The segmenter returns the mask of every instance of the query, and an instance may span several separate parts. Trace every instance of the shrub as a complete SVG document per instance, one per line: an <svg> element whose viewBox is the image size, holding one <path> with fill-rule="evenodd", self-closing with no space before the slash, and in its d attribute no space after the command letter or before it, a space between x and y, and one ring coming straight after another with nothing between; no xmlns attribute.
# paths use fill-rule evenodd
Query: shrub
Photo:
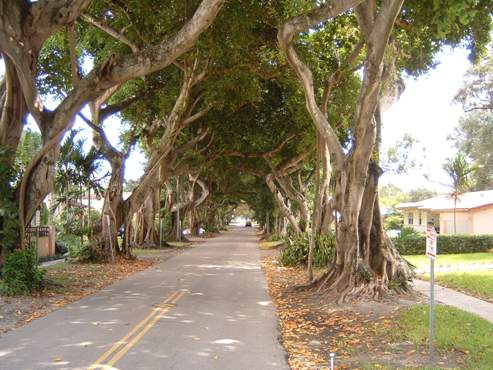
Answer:
<svg viewBox="0 0 493 370"><path fill-rule="evenodd" d="M42 287L44 271L38 268L36 250L34 246L31 246L22 250L17 250L9 254L6 259L2 274L3 280L0 289L4 295L28 294Z"/></svg>
<svg viewBox="0 0 493 370"><path fill-rule="evenodd" d="M15 185L13 185L18 179L18 166L14 164L9 163L9 159L13 155L12 150L0 146L0 256L5 255L14 248L18 235L18 208L15 201Z"/></svg>
<svg viewBox="0 0 493 370"><path fill-rule="evenodd" d="M266 240L267 241L278 241L282 239L282 236L280 234L276 233L272 233Z"/></svg>
<svg viewBox="0 0 493 370"><path fill-rule="evenodd" d="M75 244L70 245L68 249L69 257L81 262L93 260L97 259L94 255L92 250L90 246L86 244L81 244L80 242Z"/></svg>
<svg viewBox="0 0 493 370"><path fill-rule="evenodd" d="M68 250L68 255L69 257L78 261L85 261L92 260L96 259L90 247L86 244L82 244L79 236L68 234L64 234L66 235L61 235L57 241L60 249L64 249Z"/></svg>
<svg viewBox="0 0 493 370"><path fill-rule="evenodd" d="M438 254L445 254L468 253L481 252L486 252L493 248L493 235L459 235L438 235L437 242ZM423 234L411 234L413 235L401 236L393 239L394 245L401 254L406 255L425 254L426 238Z"/></svg>
<svg viewBox="0 0 493 370"><path fill-rule="evenodd" d="M425 234L423 233L418 231L411 227L403 227L400 232L399 237L417 236L422 236Z"/></svg>
<svg viewBox="0 0 493 370"><path fill-rule="evenodd" d="M310 236L308 232L296 233L289 234L285 239L286 245L281 252L279 260L282 265L287 266L306 265L308 260L309 246ZM316 236L313 260L313 265L317 267L327 266L332 259L335 253L335 234L328 234L326 235L318 235Z"/></svg>
<svg viewBox="0 0 493 370"><path fill-rule="evenodd" d="M207 225L207 223L204 227L204 231L207 233L219 233L220 231L220 230L217 226L211 225Z"/></svg>

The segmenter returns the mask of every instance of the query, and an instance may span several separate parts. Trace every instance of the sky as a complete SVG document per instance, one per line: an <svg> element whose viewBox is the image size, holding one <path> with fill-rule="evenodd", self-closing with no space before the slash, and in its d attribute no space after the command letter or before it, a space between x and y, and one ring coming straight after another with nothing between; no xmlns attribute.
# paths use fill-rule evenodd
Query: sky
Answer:
<svg viewBox="0 0 493 370"><path fill-rule="evenodd" d="M391 106L383 115L382 148L384 152L402 138L405 133L409 134L419 142L410 153L411 157L424 164L423 168L397 175L389 173L382 175L380 182L383 185L391 183L405 190L423 187L443 193L450 192L449 188L443 185L449 182L446 173L442 170L442 165L446 159L454 156L456 150L446 138L453 133L463 112L461 107L453 103L453 98L462 84L462 78L470 66L465 49L458 48L454 49L447 48L437 56L438 65L428 73L418 78L409 78L405 80L406 88L400 99ZM137 148L132 151L127 162L125 176L126 180L139 178L143 173L145 165L145 155ZM119 134L125 126L118 117L112 117L106 121L104 126L108 137L114 146L120 147ZM86 144L88 149L92 143L91 132L81 120L77 119L75 127L82 129L81 136L87 139ZM54 108L57 104L52 101L46 101L47 108ZM31 120L29 127L36 130L36 126ZM3 63L0 63L0 75L3 75ZM429 181L425 178L424 174L428 174Z"/></svg>
<svg viewBox="0 0 493 370"><path fill-rule="evenodd" d="M442 168L442 164L449 158L456 154L456 150L447 138L458 124L459 118L464 114L461 106L453 103L453 98L462 85L463 77L470 66L465 49L458 48L454 50L447 48L437 56L438 66L425 75L416 79L410 78L405 80L406 88L400 99L389 108L383 115L382 147L384 152L398 141L407 133L419 141L411 153L412 157L423 162L423 168L399 175L385 174L381 177L380 184L386 184L391 183L405 190L423 187L443 193L449 192L450 188L443 185L450 182ZM426 180L424 174L428 174L431 181Z"/></svg>

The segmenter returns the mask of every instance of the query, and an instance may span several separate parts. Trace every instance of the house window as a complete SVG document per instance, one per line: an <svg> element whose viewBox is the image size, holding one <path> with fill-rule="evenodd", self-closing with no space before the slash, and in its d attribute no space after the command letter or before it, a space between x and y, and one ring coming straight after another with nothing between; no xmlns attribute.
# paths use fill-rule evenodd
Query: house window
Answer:
<svg viewBox="0 0 493 370"><path fill-rule="evenodd" d="M422 214L423 213L419 212L419 220L418 218L419 225L422 225Z"/></svg>
<svg viewBox="0 0 493 370"><path fill-rule="evenodd" d="M414 216L412 212L409 212L408 215L408 224L411 225L413 224L413 216Z"/></svg>

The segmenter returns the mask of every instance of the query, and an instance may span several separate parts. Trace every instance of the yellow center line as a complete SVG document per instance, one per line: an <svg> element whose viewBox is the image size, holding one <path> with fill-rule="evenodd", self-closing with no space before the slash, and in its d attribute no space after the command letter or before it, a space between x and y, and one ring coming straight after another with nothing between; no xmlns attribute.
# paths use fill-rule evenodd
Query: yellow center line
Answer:
<svg viewBox="0 0 493 370"><path fill-rule="evenodd" d="M168 305L160 311L160 314L155 315L153 319L146 325L142 331L141 331L124 347L109 361L106 363L111 367L117 363L132 347L136 345L149 330L161 319L163 314L169 311L178 301L180 299L185 295L186 291L182 290L170 301L172 305Z"/></svg>
<svg viewBox="0 0 493 370"><path fill-rule="evenodd" d="M150 320L159 313L163 309L159 306L156 308L152 309L152 311L140 322L126 335L119 341L115 343L112 347L97 359L89 368L89 370L100 368L106 368L106 366L101 366L102 363L123 345L126 344L128 339L133 335L141 328ZM176 291L171 294L164 300L162 304L166 304L169 302L174 302L174 299L182 292Z"/></svg>

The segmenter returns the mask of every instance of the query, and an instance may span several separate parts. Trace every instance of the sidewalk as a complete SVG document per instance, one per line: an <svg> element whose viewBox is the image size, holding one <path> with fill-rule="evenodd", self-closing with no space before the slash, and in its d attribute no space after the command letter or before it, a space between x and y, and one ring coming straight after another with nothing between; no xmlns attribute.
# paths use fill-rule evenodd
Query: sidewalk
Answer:
<svg viewBox="0 0 493 370"><path fill-rule="evenodd" d="M486 270L493 269L493 264L490 263L486 264L481 264L476 264L457 265L443 266L435 266L435 272L450 272L465 271L469 271ZM429 266L425 266L427 267L417 268L415 272L419 274L424 273L429 273Z"/></svg>
<svg viewBox="0 0 493 370"><path fill-rule="evenodd" d="M437 302L464 310L475 314L493 323L493 304L456 291L451 289L440 286L435 284L435 298ZM430 293L430 284L428 281L414 280L414 286L417 291L429 297Z"/></svg>

